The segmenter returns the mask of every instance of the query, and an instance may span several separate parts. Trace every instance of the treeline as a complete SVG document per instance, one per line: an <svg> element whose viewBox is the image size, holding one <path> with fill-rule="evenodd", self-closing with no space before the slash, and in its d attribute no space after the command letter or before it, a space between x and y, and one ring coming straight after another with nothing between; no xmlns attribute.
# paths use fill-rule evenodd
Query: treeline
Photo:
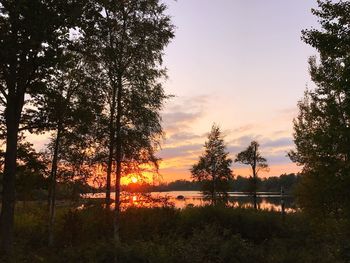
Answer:
<svg viewBox="0 0 350 263"><path fill-rule="evenodd" d="M292 173L290 174L283 174L279 176L274 176L266 178L258 178L257 183L257 188L258 192L280 192L282 188L285 194L292 194L296 188L299 180L299 175ZM251 186L251 178L241 177L243 176L239 176L233 180L230 184L233 191L246 192L250 192Z"/></svg>
<svg viewBox="0 0 350 263"><path fill-rule="evenodd" d="M125 190L133 192L134 191L146 192L179 191L201 191L202 187L202 183L197 181L181 180L176 180L176 181L167 183L163 183L156 185L145 183L137 184L139 183L130 184L124 187ZM289 174L283 174L279 176L274 176L266 178L258 178L258 183L257 181L258 189L257 187L258 192L276 192L280 193L281 189L287 194L293 194L299 180L299 175L293 173ZM250 193L252 189L252 179L247 177L238 176L229 182L229 192L245 192Z"/></svg>

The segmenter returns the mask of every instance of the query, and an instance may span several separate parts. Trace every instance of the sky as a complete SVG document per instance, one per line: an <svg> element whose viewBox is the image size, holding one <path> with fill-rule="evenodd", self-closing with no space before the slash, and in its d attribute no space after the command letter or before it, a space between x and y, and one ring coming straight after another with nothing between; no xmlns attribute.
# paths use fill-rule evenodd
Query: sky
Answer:
<svg viewBox="0 0 350 263"><path fill-rule="evenodd" d="M226 145L232 159L253 140L260 142L262 155L267 158L270 168L269 172L260 175L264 177L299 171L301 168L292 163L286 155L289 150L293 149L293 118L298 115L297 103L302 97L307 86L312 86L308 71L308 58L318 53L301 41L301 30L317 26L317 19L311 13L311 8L317 7L316 0L248 0L163 0L169 7L167 11L176 27L175 37L165 51L164 64L167 68L169 78L164 85L166 92L176 96L167 102L162 113L166 138L158 155L163 159L160 166L160 172L165 182L180 179L190 179L190 167L197 162L203 150L204 143L213 123L218 124L224 133ZM233 164L233 174L247 176L251 173L249 168L238 164Z"/></svg>
<svg viewBox="0 0 350 263"><path fill-rule="evenodd" d="M312 87L308 71L308 58L318 53L301 41L301 30L318 26L317 19L311 13L311 8L318 7L315 0L178 0L161 0L169 6L167 12L172 18L172 22L176 26L175 37L164 52L164 65L168 70L168 79L163 83L167 93L175 96L166 103L162 112L163 126L166 136L158 155L162 160L160 164L160 173L163 181L168 182L180 179L191 179L190 169L198 160L211 127L215 122L223 132L228 150L232 159L249 145L252 140L257 140L261 146L260 151L269 163L270 171L259 175L265 177L300 171L300 167L292 163L286 155L293 147L293 119L298 114L297 103L302 97L307 86ZM31 135L30 140L37 149L43 149L48 141L48 134L36 136ZM234 175L250 176L249 167L234 163L232 167Z"/></svg>

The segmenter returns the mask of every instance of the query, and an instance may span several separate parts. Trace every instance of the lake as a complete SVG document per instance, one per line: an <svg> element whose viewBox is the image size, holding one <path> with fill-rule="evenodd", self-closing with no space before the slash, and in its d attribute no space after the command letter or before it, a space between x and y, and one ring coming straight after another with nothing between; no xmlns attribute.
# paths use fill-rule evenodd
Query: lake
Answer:
<svg viewBox="0 0 350 263"><path fill-rule="evenodd" d="M171 205L177 208L182 209L189 206L202 206L210 204L203 196L200 191L170 191L166 192L159 192L143 193L145 194L122 192L122 209L132 206L141 207L154 207L158 206ZM258 192L258 208L264 210L268 210L281 211L281 197L279 192ZM236 207L249 208L253 207L252 196L243 192L229 192L229 206ZM297 211L294 204L294 198L284 194L285 211L288 213ZM83 198L90 199L101 199L105 198L105 193L91 193L89 194L82 195ZM114 198L115 193L111 192L111 198Z"/></svg>

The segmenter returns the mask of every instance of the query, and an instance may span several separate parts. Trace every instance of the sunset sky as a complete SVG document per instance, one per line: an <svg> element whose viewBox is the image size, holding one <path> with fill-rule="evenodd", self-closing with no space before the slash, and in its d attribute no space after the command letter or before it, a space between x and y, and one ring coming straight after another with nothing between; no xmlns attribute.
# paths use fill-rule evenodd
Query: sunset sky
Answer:
<svg viewBox="0 0 350 263"><path fill-rule="evenodd" d="M164 65L168 68L169 79L164 84L167 93L175 95L165 106L162 115L166 138L158 155L163 159L160 166L160 172L165 182L181 179L190 179L189 169L198 159L203 150L203 145L213 123L218 124L224 133L227 146L232 158L253 140L257 140L261 145L261 153L267 158L271 171L260 176L275 176L283 173L296 172L300 169L285 156L292 147L293 119L297 114L297 103L302 97L306 86L313 87L308 72L308 58L318 53L301 41L301 29L317 27L317 20L311 13L311 8L317 6L316 0L291 1L271 0L163 0L169 7L168 11L176 28L175 37L165 51ZM47 135L31 136L31 142L40 150L47 142ZM235 175L249 175L249 168L236 164L232 167Z"/></svg>
<svg viewBox="0 0 350 263"><path fill-rule="evenodd" d="M168 69L169 78L165 85L167 92L176 96L165 107L163 116L166 139L159 154L163 159L160 171L165 181L190 178L190 168L198 159L211 126L215 121L224 132L228 148L233 158L238 152L247 147L251 140L258 140L261 145L261 150L270 165L270 172L261 176L272 176L300 170L286 156L287 151L293 148L292 133L292 121L297 113L297 103L301 98L307 85L312 86L308 72L307 58L317 52L301 41L301 29L317 27L317 20L311 13L311 8L317 6L316 1L247 0L180 0L176 1L168 0L169 12L177 28L175 38L165 51L165 65ZM249 168L233 164L234 174L249 175Z"/></svg>

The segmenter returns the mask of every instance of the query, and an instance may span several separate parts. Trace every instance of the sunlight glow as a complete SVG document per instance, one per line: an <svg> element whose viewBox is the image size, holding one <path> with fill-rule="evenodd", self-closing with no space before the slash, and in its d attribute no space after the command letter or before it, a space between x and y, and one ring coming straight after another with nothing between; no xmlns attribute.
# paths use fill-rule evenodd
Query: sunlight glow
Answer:
<svg viewBox="0 0 350 263"><path fill-rule="evenodd" d="M135 177L132 177L131 180L132 183L137 183L138 181L139 180Z"/></svg>

